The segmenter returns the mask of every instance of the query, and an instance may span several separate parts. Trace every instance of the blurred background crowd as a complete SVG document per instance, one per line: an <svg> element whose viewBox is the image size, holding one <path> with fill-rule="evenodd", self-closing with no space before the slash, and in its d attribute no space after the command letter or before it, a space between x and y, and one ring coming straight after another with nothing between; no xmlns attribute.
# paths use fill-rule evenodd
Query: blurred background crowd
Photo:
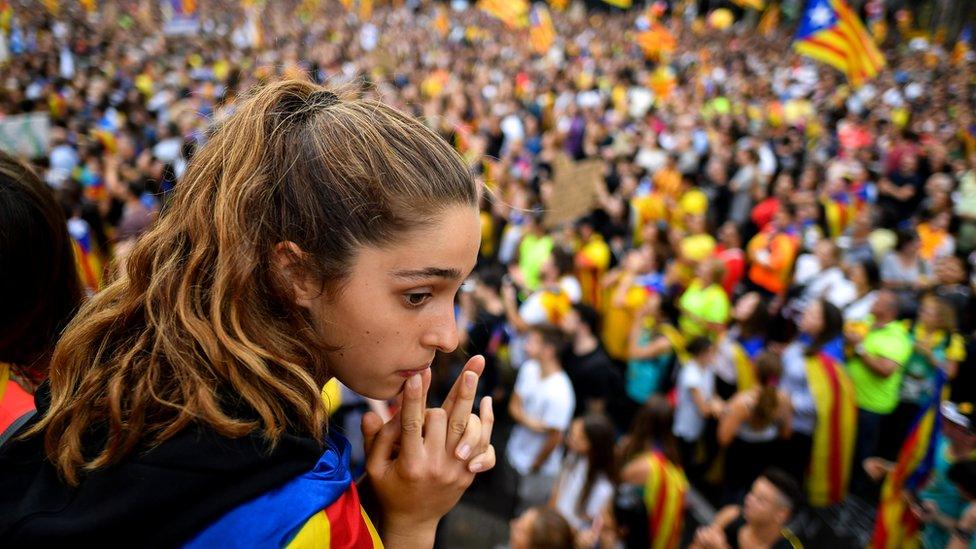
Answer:
<svg viewBox="0 0 976 549"><path fill-rule="evenodd" d="M63 208L83 285L90 296L114 277L132 244L161 214L194 152L248 90L268 80L296 76L347 87L418 116L455 146L485 187L479 267L457 297L459 350L438 360L433 372L443 394L468 355L484 354L488 364L480 390L495 397L501 465L479 482L443 527L442 543L489 546L509 539L513 547L821 546L826 543L894 547L915 536L927 547L968 546L976 519L976 339L976 254L976 127L970 2L854 2L851 7L871 45L858 54L801 55L804 32L844 18L839 2L558 2L531 7L521 2L235 1L0 1L0 147L29 159ZM370 404L339 388L334 424L356 433L356 417ZM821 62L832 55L846 58L846 71Z"/></svg>

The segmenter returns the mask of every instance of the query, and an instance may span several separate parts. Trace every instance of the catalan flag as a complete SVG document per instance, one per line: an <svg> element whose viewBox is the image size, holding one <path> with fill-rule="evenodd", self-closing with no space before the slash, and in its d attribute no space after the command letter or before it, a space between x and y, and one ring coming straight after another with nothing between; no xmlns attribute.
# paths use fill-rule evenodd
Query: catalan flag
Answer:
<svg viewBox="0 0 976 549"><path fill-rule="evenodd" d="M794 49L799 53L830 65L845 73L849 82L855 87L859 87L878 73L885 65L885 59L858 17L843 0L809 0L793 44Z"/></svg>
<svg viewBox="0 0 976 549"><path fill-rule="evenodd" d="M650 466L644 492L644 502L648 513L649 531L652 549L677 549L680 545L683 528L683 519L688 482L681 468L670 462L661 451L654 451L648 458Z"/></svg>
<svg viewBox="0 0 976 549"><path fill-rule="evenodd" d="M936 370L936 388L931 399L921 412L910 430L903 443L895 466L885 479L877 512L874 531L869 548L874 549L892 549L901 548L915 544L920 525L918 519L907 506L903 492L915 490L925 483L933 466L940 425L940 399L946 376L941 370Z"/></svg>
<svg viewBox="0 0 976 549"><path fill-rule="evenodd" d="M329 438L327 449L313 469L282 486L235 508L212 524L185 545L186 549L231 546L269 546L302 549L316 547L358 549L376 549L384 547L378 534L361 506L356 487L349 469L350 444L342 435L332 433Z"/></svg>
<svg viewBox="0 0 976 549"><path fill-rule="evenodd" d="M70 236L75 259L76 269L83 284L90 294L98 292L103 285L104 264L98 251L95 247L89 224L80 218L73 218L67 221L68 231Z"/></svg>
<svg viewBox="0 0 976 549"><path fill-rule="evenodd" d="M479 0L478 4L478 8L495 18L500 20L511 28L525 28L528 24L529 3L525 0Z"/></svg>
<svg viewBox="0 0 976 549"><path fill-rule="evenodd" d="M556 32L548 9L543 4L536 4L532 9L529 16L529 37L531 46L536 53L542 55L548 52L552 45L556 36Z"/></svg>
<svg viewBox="0 0 976 549"><path fill-rule="evenodd" d="M841 502L847 495L853 460L856 435L857 410L853 384L846 372L834 359L822 352L807 358L807 376L816 411L816 425L813 435L813 447L807 486L810 504L815 507L825 507Z"/></svg>

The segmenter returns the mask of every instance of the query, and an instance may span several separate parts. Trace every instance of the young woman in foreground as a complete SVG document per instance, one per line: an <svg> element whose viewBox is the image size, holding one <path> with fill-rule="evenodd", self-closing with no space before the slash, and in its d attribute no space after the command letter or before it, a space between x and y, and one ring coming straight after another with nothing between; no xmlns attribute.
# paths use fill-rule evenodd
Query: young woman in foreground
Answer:
<svg viewBox="0 0 976 549"><path fill-rule="evenodd" d="M430 363L437 351L449 352L458 345L452 301L461 283L474 266L479 245L478 189L455 151L420 123L373 100L347 100L309 82L287 81L267 85L239 105L195 157L179 185L171 207L133 249L123 276L89 301L66 330L51 360L50 379L37 393L38 414L0 454L0 545L47 544L63 540L124 542L136 546L431 547L438 520L452 508L477 472L494 467L495 453L489 442L493 419L490 400L481 401L480 416L471 414L482 358L469 361L442 408L425 408ZM379 399L401 398L400 412L385 424L373 413L363 419L368 475L359 488L378 528L367 518L348 469L349 443L329 425L319 391L332 376L363 396Z"/></svg>

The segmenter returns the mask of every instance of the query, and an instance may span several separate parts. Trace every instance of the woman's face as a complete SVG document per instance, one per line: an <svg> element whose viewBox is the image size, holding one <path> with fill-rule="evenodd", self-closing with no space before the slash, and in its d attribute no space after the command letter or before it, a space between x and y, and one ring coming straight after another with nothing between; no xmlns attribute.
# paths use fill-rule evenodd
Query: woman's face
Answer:
<svg viewBox="0 0 976 549"><path fill-rule="evenodd" d="M467 206L451 206L442 211L432 222L403 236L399 242L382 248L364 245L353 260L350 275L340 288L337 296L319 295L302 304L310 308L317 327L326 343L338 349L327 354L332 374L353 391L371 398L388 399L398 394L409 377L429 367L437 351L450 352L459 344L454 309L455 294L475 265L480 242L480 224L477 210Z"/></svg>
<svg viewBox="0 0 976 549"><path fill-rule="evenodd" d="M798 326L802 332L812 336L818 335L823 329L823 309L822 304L818 301L814 301L807 308L801 318Z"/></svg>

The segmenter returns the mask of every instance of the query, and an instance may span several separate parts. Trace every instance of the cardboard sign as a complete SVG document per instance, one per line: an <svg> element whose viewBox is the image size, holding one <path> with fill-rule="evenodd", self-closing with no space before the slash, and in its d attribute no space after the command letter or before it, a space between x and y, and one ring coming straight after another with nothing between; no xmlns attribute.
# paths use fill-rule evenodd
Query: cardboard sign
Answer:
<svg viewBox="0 0 976 549"><path fill-rule="evenodd" d="M566 154L561 154L552 162L553 174L551 191L544 196L545 213L544 225L550 229L567 223L571 223L588 214L598 207L600 192L604 185L604 161L596 159L574 162Z"/></svg>

